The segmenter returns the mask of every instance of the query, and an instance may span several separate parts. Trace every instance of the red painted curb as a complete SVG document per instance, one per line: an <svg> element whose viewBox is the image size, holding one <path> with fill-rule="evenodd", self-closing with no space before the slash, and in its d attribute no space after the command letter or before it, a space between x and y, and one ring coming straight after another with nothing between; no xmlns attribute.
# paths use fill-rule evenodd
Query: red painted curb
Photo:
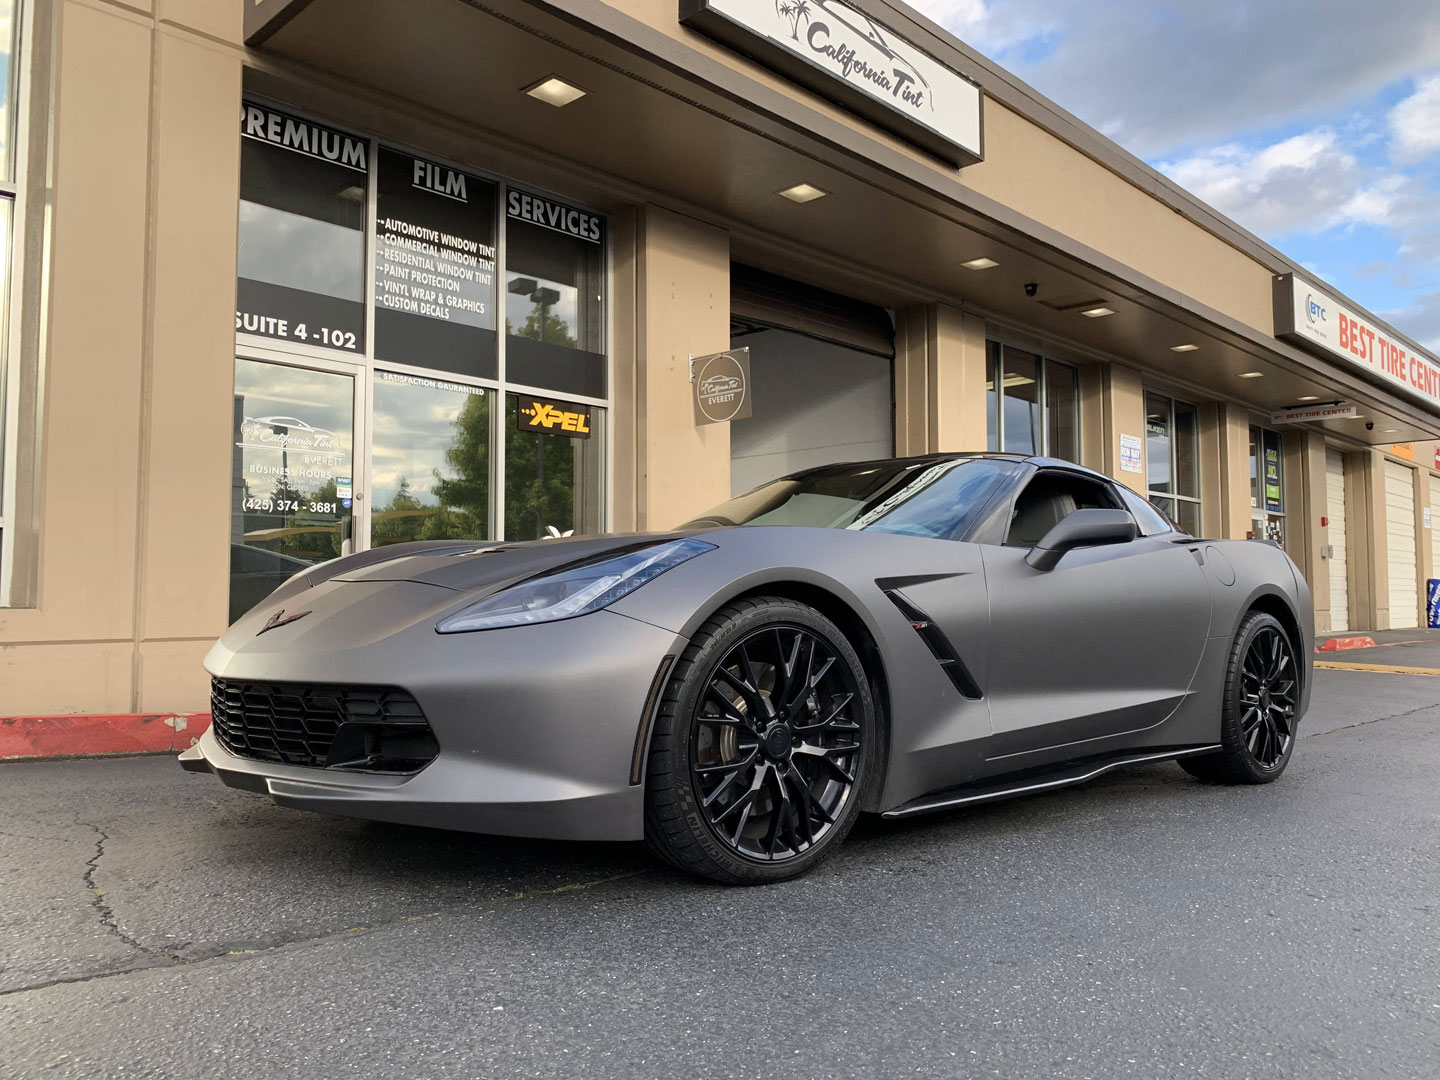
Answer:
<svg viewBox="0 0 1440 1080"><path fill-rule="evenodd" d="M1316 647L1315 652L1329 652L1363 648L1369 648L1376 647L1376 642L1369 636L1355 636L1353 637L1338 637L1328 639Z"/></svg>
<svg viewBox="0 0 1440 1080"><path fill-rule="evenodd" d="M209 726L210 713L0 717L0 760L27 759L148 752L177 752L190 747Z"/></svg>

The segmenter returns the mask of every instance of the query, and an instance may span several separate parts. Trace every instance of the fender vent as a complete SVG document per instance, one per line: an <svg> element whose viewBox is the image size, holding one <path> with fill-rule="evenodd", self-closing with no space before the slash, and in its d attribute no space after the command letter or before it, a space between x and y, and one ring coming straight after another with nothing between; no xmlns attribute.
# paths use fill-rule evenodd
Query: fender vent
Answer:
<svg viewBox="0 0 1440 1080"><path fill-rule="evenodd" d="M969 699L980 700L983 694L949 640L928 615L912 603L897 589L885 590L886 595L909 621L952 683L961 695Z"/></svg>

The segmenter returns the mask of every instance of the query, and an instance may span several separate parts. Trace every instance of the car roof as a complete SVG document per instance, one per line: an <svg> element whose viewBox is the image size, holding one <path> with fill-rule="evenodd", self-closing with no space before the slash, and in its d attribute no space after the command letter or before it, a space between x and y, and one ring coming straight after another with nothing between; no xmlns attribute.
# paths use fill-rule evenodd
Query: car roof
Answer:
<svg viewBox="0 0 1440 1080"><path fill-rule="evenodd" d="M867 459L832 463L794 472L786 478L820 475L829 472L853 469L859 467L893 465L922 465L953 461L980 459L992 459L1032 465L1038 468L1059 468L1089 476L1102 481L1113 482L1111 478L1100 472L1066 460L1038 455L985 451L970 452L952 452L878 459Z"/></svg>

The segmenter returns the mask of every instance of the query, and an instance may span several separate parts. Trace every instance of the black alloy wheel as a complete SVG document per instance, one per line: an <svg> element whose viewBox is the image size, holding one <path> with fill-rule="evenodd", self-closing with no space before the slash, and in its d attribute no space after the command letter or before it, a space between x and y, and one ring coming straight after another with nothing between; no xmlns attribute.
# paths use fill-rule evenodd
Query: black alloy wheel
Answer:
<svg viewBox="0 0 1440 1080"><path fill-rule="evenodd" d="M712 668L693 718L691 762L695 789L708 824L721 840L745 858L770 861L790 859L812 848L833 827L855 790L854 767L861 749L861 727L847 715L859 694L854 678L831 644L814 632L798 626L778 624L754 632L738 643Z"/></svg>
<svg viewBox="0 0 1440 1080"><path fill-rule="evenodd" d="M677 866L721 881L746 882L781 880L807 871L850 830L875 756L874 710L866 676L857 654L839 630L816 611L788 600L765 598L738 602L721 611L700 630L681 659L660 708L649 764L646 834L651 847Z"/></svg>
<svg viewBox="0 0 1440 1080"><path fill-rule="evenodd" d="M1226 783L1267 783L1279 777L1286 767L1295 747L1301 688L1301 673L1293 642L1283 626L1270 614L1252 610L1242 622L1229 657L1221 722L1221 750L1214 753L1178 759L1184 769L1202 780Z"/></svg>

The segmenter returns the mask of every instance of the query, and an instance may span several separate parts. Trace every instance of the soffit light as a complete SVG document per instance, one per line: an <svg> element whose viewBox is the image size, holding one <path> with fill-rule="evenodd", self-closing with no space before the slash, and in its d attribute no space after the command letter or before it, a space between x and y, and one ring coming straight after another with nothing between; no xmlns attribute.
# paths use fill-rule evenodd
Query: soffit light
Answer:
<svg viewBox="0 0 1440 1080"><path fill-rule="evenodd" d="M1170 351L1177 353L1185 353L1198 351L1199 347L1198 345L1188 343L1171 347Z"/></svg>
<svg viewBox="0 0 1440 1080"><path fill-rule="evenodd" d="M1264 373L1257 371L1253 371L1249 372L1239 373L1238 377L1244 379L1253 379L1263 377Z"/></svg>
<svg viewBox="0 0 1440 1080"><path fill-rule="evenodd" d="M824 197L831 193L808 183L800 183L786 189L781 190L777 194L790 201L800 204L807 203Z"/></svg>
<svg viewBox="0 0 1440 1080"><path fill-rule="evenodd" d="M523 90L527 95L556 107L563 107L587 95L587 91L552 75Z"/></svg>
<svg viewBox="0 0 1440 1080"><path fill-rule="evenodd" d="M1088 318L1099 318L1109 316L1116 313L1110 308L1101 306L1083 310L1079 313Z"/></svg>
<svg viewBox="0 0 1440 1080"><path fill-rule="evenodd" d="M1309 402L1319 400L1318 395L1305 395L1297 398L1298 402Z"/></svg>
<svg viewBox="0 0 1440 1080"><path fill-rule="evenodd" d="M976 271L986 270L998 266L998 262L988 258L982 257L962 262L960 265L965 268Z"/></svg>

